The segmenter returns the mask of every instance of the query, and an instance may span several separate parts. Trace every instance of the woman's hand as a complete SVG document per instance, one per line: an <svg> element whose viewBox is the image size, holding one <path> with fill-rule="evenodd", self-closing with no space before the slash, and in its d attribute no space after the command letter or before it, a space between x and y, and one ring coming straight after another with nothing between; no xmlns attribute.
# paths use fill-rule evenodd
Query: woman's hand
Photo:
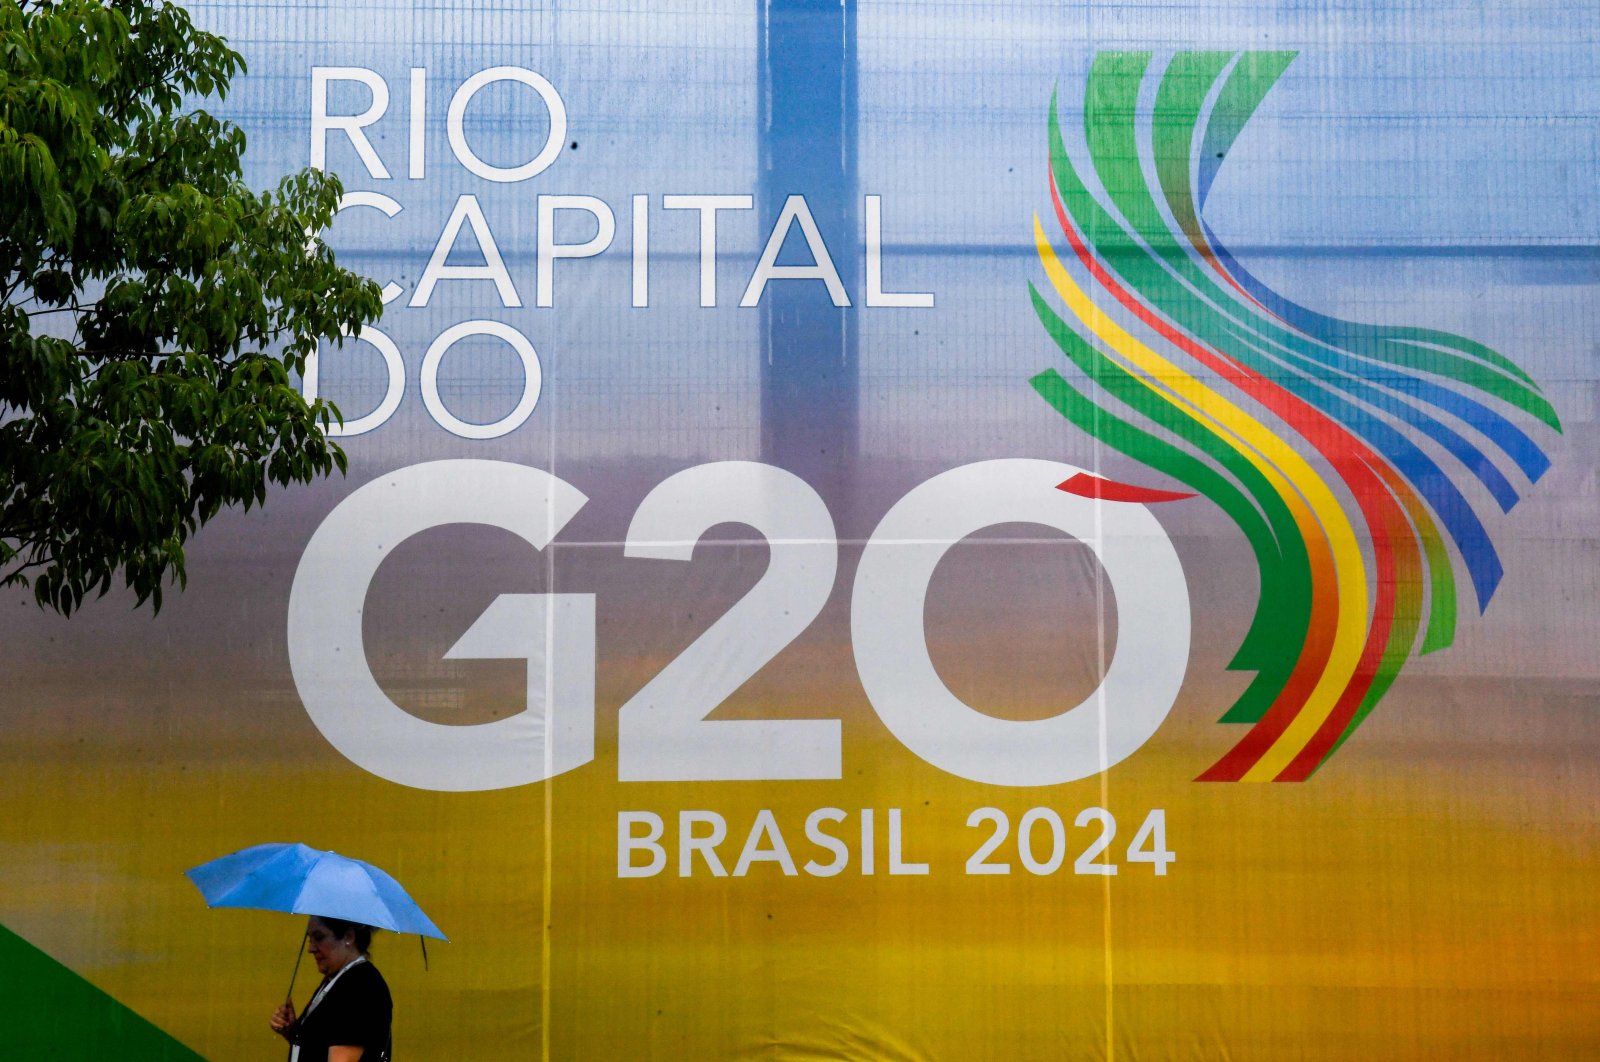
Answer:
<svg viewBox="0 0 1600 1062"><path fill-rule="evenodd" d="M285 1001L272 1015L269 1019L269 1023L274 1032L286 1039L290 1038L297 1023L295 1011L291 1003Z"/></svg>

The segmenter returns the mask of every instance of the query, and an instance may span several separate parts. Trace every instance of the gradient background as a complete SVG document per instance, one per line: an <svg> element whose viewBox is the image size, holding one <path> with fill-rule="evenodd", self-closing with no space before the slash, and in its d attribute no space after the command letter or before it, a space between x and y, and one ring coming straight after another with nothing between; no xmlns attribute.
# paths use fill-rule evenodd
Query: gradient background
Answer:
<svg viewBox="0 0 1600 1062"><path fill-rule="evenodd" d="M457 194L478 194L527 309L503 310L486 283L443 283L428 309L392 305L382 324L409 363L407 398L386 426L348 441L348 477L274 496L263 513L223 515L193 544L189 588L153 619L115 594L64 622L11 595L0 645L0 922L207 1058L280 1058L266 1025L300 940L298 918L205 908L180 871L248 843L292 839L366 858L394 872L450 937L425 973L412 941L380 935L375 954L396 995L401 1058L1575 1058L1600 1049L1600 711L1600 431L1600 11L1578 5L1514 5L694 3L652 5L291 3L196 5L197 18L243 50L251 67L221 111L246 129L257 183L308 161L310 67L366 65L389 78L391 115L371 133L395 180L372 181L338 136L328 161L347 181L402 201L398 219L351 211L329 236L345 263L411 290ZM1301 53L1231 151L1207 207L1207 222L1258 276L1301 303L1344 318L1439 327L1483 341L1523 364L1557 405L1565 434L1544 437L1555 467L1493 532L1507 576L1485 616L1465 616L1455 647L1411 664L1362 730L1306 785L1193 784L1238 734L1214 722L1245 683L1225 668L1255 607L1255 569L1242 535L1203 500L1158 508L1189 577L1195 635L1184 692L1156 737L1105 776L1043 789L1003 789L962 781L922 762L891 737L862 695L849 645L848 600L861 541L906 490L945 468L994 457L1048 457L1147 483L1151 476L1092 445L1035 395L1026 380L1059 359L1028 305L1031 215L1047 209L1045 111L1052 89L1074 101L1096 49L1295 48ZM436 722L480 722L522 707L517 662L441 660L443 653L498 593L595 592L600 623L596 760L550 783L490 794L421 793L368 775L327 745L302 708L288 668L284 614L300 551L326 514L361 483L402 466L451 456L521 461L560 474L592 499L543 555L499 530L456 525L416 536L383 566L366 602L369 664L396 703ZM723 459L768 460L802 474L828 501L842 542L835 593L818 621L718 710L716 718L842 718L845 778L828 782L625 784L616 780L616 709L761 577L767 546L734 524L714 529L686 565L623 558L626 523L646 491L678 469ZM1099 680L1098 632L1115 640L1115 611L1096 612L1098 567L1084 546L1031 528L997 527L951 550L929 595L928 641L949 687L993 715L1036 719L1078 702ZM729 863L757 808L774 808L801 863L800 822L820 806L905 809L908 857L933 864L921 878L877 877L785 878L769 863L741 879L615 879L616 811L712 808L730 818ZM476 316L513 323L538 346L546 378L540 407L517 432L489 443L457 439L429 421L415 386L423 350L447 325ZM540 70L564 95L576 147L532 182L490 186L454 164L442 128L449 93L472 72L501 63ZM1166 808L1172 872L1127 865L1117 877L965 877L962 864L986 834L963 823L984 806L1115 812L1119 854L1149 808ZM861 301L859 194L884 196L888 286L937 292L936 309L831 311L806 284L776 285L762 311L735 306L783 194L807 193L854 300ZM555 308L533 309L535 194L597 194L619 214L616 244L600 259L558 263ZM459 417L488 421L508 410L522 382L509 352L488 344L452 353L444 397ZM699 308L696 217L659 211L662 193L752 193L759 209L722 217L720 306ZM468 126L483 157L510 164L543 128L508 88L484 92ZM323 390L354 417L376 406L383 380L373 351L356 345L324 357ZM652 195L652 307L629 308L628 196ZM428 178L405 179L406 70L430 70Z"/></svg>

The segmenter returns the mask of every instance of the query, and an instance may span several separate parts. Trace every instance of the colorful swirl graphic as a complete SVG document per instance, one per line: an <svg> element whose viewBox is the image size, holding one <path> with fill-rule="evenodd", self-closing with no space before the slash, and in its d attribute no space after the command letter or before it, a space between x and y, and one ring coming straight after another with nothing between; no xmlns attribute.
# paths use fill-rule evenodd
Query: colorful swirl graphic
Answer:
<svg viewBox="0 0 1600 1062"><path fill-rule="evenodd" d="M1447 647L1455 637L1458 562L1482 610L1502 578L1501 562L1470 496L1483 496L1508 512L1520 498L1503 465L1535 483L1550 465L1545 454L1516 421L1533 419L1559 432L1559 420L1533 380L1507 358L1472 340L1432 329L1374 326L1337 320L1298 305L1264 286L1232 256L1202 219L1202 208L1226 152L1295 52L1180 52L1159 71L1148 53L1101 53L1091 66L1082 123L1095 188L1070 160L1052 98L1049 120L1050 188L1061 253L1036 216L1033 235L1054 302L1030 283L1033 306L1046 331L1082 377L1075 384L1051 368L1030 382L1062 415L1105 445L1181 482L1216 503L1244 531L1260 570L1260 597L1251 626L1229 667L1257 675L1220 721L1250 724L1242 738L1200 780L1301 781L1313 774L1371 713L1411 655ZM1101 480L1062 488L1105 498L1139 498L1142 490ZM1153 105L1140 99L1152 78Z"/></svg>

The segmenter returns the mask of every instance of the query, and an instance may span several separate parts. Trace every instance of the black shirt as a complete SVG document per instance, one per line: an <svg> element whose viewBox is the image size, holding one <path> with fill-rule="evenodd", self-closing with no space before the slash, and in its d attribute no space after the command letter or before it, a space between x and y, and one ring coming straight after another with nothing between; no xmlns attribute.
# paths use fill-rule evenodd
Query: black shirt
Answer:
<svg viewBox="0 0 1600 1062"><path fill-rule="evenodd" d="M376 967L366 960L344 968L318 1004L301 1017L290 1042L300 1048L299 1062L326 1062L329 1048L336 1046L359 1046L363 1048L363 1062L382 1062L390 1057L392 1001L387 985Z"/></svg>

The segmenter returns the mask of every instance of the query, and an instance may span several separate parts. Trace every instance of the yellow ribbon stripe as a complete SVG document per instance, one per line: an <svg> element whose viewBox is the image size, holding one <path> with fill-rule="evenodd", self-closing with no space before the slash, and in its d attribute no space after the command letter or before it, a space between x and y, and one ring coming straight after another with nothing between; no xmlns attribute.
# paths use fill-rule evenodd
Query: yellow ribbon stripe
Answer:
<svg viewBox="0 0 1600 1062"><path fill-rule="evenodd" d="M1288 506L1307 543L1314 568L1333 571L1337 613L1334 641L1328 663L1302 710L1242 778L1246 781L1270 781L1286 767L1328 718L1355 671L1365 645L1368 616L1368 576L1356 534L1337 498L1317 471L1286 442L1257 419L1139 341L1103 312L1082 290L1063 267L1036 215L1034 221L1037 249L1050 282L1073 314L1097 337L1138 372L1133 375L1152 392L1229 443L1267 478Z"/></svg>

